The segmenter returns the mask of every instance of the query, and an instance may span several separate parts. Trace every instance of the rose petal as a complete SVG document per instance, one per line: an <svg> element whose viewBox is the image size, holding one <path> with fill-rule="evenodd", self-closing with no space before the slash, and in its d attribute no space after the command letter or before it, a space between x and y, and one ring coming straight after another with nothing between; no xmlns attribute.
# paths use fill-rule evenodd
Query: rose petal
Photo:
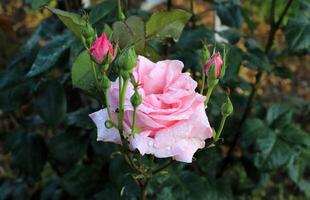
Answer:
<svg viewBox="0 0 310 200"><path fill-rule="evenodd" d="M94 122L97 128L97 141L111 142L119 144L121 144L121 139L117 129L113 127L114 128L107 129L105 125L106 120L109 119L108 114L106 109L102 109L98 111L93 113L92 113L89 115L90 117Z"/></svg>

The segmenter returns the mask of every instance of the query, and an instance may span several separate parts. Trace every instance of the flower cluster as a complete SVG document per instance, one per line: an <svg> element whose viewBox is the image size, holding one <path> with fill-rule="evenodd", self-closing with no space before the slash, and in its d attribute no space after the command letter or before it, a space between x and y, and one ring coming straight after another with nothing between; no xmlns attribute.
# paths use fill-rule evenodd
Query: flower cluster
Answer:
<svg viewBox="0 0 310 200"><path fill-rule="evenodd" d="M189 73L183 73L183 62L176 60L165 60L154 63L145 57L141 56L136 56L134 47L130 47L123 49L119 55L115 55L115 51L111 43L104 33L91 44L88 50L90 55L97 64L105 63L105 60L114 60L119 76L115 81L111 82L105 73L101 80L103 89L106 94L106 107L89 115L97 126L98 134L98 140L123 145L125 140L130 150L138 150L141 155L147 154L151 154L159 158L164 158L171 157L176 160L189 163L192 162L194 153L198 150L205 147L205 140L212 137L219 138L210 125L205 111L206 105L206 101L210 96L197 93L196 90L198 83L192 79ZM210 78L210 83L217 81L222 76L223 62L219 51L209 57L209 51L205 48L204 53L208 55L204 60L204 73Z"/></svg>

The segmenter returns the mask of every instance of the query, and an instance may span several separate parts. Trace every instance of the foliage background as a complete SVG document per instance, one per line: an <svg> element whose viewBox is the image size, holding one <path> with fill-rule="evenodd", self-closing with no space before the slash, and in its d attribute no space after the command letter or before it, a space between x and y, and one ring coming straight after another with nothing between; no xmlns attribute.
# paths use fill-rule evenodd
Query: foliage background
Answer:
<svg viewBox="0 0 310 200"><path fill-rule="evenodd" d="M228 69L224 78L212 98L207 112L212 125L217 128L220 117L220 107L225 99L225 90L230 89L235 111L233 117L229 118L224 131L224 141L216 147L199 151L193 164L175 163L150 183L148 189L149 199L307 199L310 195L310 138L309 134L310 126L310 89L309 85L310 59L310 4L308 0L244 1L232 0L196 1L192 10L190 1L174 0L160 5L153 10L170 10L180 8L194 13L178 41L164 38L161 42L151 37L148 48L142 53L154 60L162 58L177 58L184 62L187 70L199 81L201 68L199 53L203 39L212 44L217 44L216 38L220 36L229 42ZM96 131L87 114L99 108L91 92L72 87L71 72L74 61L83 49L82 43L62 24L58 18L45 9L38 9L44 4L80 14L87 12L91 22L100 33L105 23L111 25L118 20L116 1L92 2L92 8L82 9L81 1L53 0L16 0L10 1L2 0L0 6L0 184L0 199L136 199L139 195L140 190L118 150L114 144L96 142ZM126 15L138 15L146 22L154 11L142 11L139 7L141 2L131 0ZM268 43L272 31L289 1L291 5L280 23L269 48ZM229 27L225 30L215 30L215 16L216 11L222 23ZM275 22L270 19L273 1ZM162 158L155 163L163 162Z"/></svg>

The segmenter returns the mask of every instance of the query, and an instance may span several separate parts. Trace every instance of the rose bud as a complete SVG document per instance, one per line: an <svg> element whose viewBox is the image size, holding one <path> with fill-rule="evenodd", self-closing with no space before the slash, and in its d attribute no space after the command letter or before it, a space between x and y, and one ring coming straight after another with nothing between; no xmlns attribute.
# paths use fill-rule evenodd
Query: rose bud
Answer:
<svg viewBox="0 0 310 200"><path fill-rule="evenodd" d="M131 72L136 66L137 62L137 56L135 52L134 46L132 46L124 49L122 53L121 53L117 59L117 64L120 69L127 72Z"/></svg>
<svg viewBox="0 0 310 200"><path fill-rule="evenodd" d="M111 82L107 75L103 75L101 82L102 88L105 90L109 89L110 85L111 87Z"/></svg>
<svg viewBox="0 0 310 200"><path fill-rule="evenodd" d="M89 49L89 52L96 63L100 64L104 61L107 56L109 56L108 58L114 59L114 50L111 44L106 35L106 34L103 33L100 37L95 40L92 45Z"/></svg>
<svg viewBox="0 0 310 200"><path fill-rule="evenodd" d="M86 23L86 26L83 28L82 33L82 38L84 43L87 48L89 48L93 42L96 38L97 37L96 32L93 27L92 27L90 23Z"/></svg>
<svg viewBox="0 0 310 200"><path fill-rule="evenodd" d="M228 117L233 111L233 105L229 97L228 96L226 102L222 105L221 110L222 115L226 117Z"/></svg>
<svg viewBox="0 0 310 200"><path fill-rule="evenodd" d="M219 79L220 78L222 66L223 62L221 58L220 52L216 52L218 53L213 54L207 63L204 67L205 73L208 74L210 70L211 69L213 64L215 63L215 79Z"/></svg>
<svg viewBox="0 0 310 200"><path fill-rule="evenodd" d="M131 96L130 101L133 107L136 108L142 103L142 96L137 92L139 91L135 91L133 95Z"/></svg>

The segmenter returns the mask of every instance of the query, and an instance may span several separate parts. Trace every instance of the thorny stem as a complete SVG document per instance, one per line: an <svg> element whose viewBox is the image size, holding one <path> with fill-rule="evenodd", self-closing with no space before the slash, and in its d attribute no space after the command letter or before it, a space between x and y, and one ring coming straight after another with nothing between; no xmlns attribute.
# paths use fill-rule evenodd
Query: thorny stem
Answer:
<svg viewBox="0 0 310 200"><path fill-rule="evenodd" d="M250 94L248 100L247 104L238 126L236 130L238 130L237 131L230 146L228 153L219 172L218 176L222 176L222 175L231 159L232 154L236 146L240 136L241 132L240 130L245 121L250 113L257 94L257 92L261 85L262 80L265 75L265 72L260 70L257 74L256 76L256 80L253 86ZM271 49L272 46L274 41L275 34L279 28L282 21L293 1L294 0L288 0L287 4L286 5L277 22L275 24L275 12L276 0L272 0L270 15L270 30L267 43L265 49L265 54L268 54Z"/></svg>

